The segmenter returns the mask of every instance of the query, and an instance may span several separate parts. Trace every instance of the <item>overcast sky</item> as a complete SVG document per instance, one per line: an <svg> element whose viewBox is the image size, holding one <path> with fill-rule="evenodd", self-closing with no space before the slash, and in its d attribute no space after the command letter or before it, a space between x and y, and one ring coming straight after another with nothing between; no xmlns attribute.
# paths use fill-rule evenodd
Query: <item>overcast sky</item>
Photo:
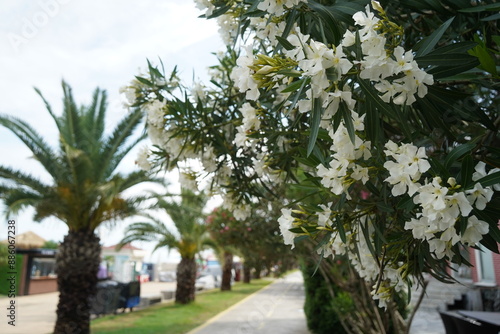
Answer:
<svg viewBox="0 0 500 334"><path fill-rule="evenodd" d="M190 83L193 76L206 80L206 68L215 63L215 58L211 53L221 50L222 46L215 21L198 18L201 13L190 0L143 0L139 1L125 0L104 1L92 0L1 0L0 8L0 113L14 115L28 121L53 145L57 145L57 135L54 124L33 87L39 88L58 114L61 110L62 89L61 84L62 78L72 86L74 95L79 104L88 103L92 92L97 86L108 91L109 103L107 124L111 127L127 112L122 106L123 97L119 96L118 89L129 82L146 64L146 58L156 62L160 57L168 71L177 65L184 80ZM0 126L0 164L20 169L47 180L47 176L37 162L30 158L30 152L12 133ZM30 230L49 240L61 241L67 231L66 225L52 218L40 223L32 223L32 210L27 210L24 214L8 218L17 220L17 235ZM121 239L124 224L119 224L112 233L105 230L100 231L104 245L112 245ZM134 168L135 151L121 165L122 170ZM0 240L6 238L6 217L2 215L0 226Z"/></svg>

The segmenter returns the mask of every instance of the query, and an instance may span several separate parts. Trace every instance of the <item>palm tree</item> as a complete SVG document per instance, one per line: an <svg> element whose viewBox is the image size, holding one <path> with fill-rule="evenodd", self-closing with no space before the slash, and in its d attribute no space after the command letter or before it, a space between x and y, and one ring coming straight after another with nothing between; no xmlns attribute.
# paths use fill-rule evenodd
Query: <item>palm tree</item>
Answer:
<svg viewBox="0 0 500 334"><path fill-rule="evenodd" d="M177 286L175 299L176 303L185 304L192 302L195 298L196 263L195 256L202 250L204 246L211 245L211 241L208 237L206 227L204 223L204 215L202 211L206 203L206 197L202 194L197 195L185 189L182 189L178 203L172 196L167 201L164 197L158 196L157 204L153 207L164 210L170 217L178 231L173 231L161 221L148 214L149 221L133 223L126 229L124 237L119 244L122 246L133 241L140 241L157 242L154 250L164 247L171 249L175 249L180 253L181 261L177 267Z"/></svg>
<svg viewBox="0 0 500 334"><path fill-rule="evenodd" d="M154 180L141 170L123 175L117 172L118 165L129 152L145 136L133 134L143 119L140 110L131 111L123 118L109 135L105 133L105 119L107 103L106 92L97 88L93 94L93 99L90 105L77 107L72 95L71 88L63 81L63 111L61 116L57 116L39 90L36 90L44 102L57 127L59 134L59 146L55 148L49 146L33 127L23 120L7 115L0 115L0 124L15 134L31 151L34 157L50 175L50 182L45 182L34 176L6 166L0 166L0 197L6 206L7 215L18 212L29 207L34 208L34 221L41 221L48 217L55 217L67 224L69 230L60 246L56 259L58 288L60 293L54 333L89 333L90 317L89 296L96 292L97 274L101 251L100 240L95 233L96 228L105 222L122 218L137 214L137 207L140 197L122 197L123 192L140 183Z"/></svg>

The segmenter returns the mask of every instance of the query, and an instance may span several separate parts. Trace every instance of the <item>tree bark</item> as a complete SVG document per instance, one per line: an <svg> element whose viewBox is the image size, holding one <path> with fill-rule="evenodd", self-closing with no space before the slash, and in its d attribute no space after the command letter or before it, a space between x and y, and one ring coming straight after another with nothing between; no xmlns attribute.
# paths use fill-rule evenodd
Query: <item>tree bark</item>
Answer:
<svg viewBox="0 0 500 334"><path fill-rule="evenodd" d="M177 286L176 291L175 302L181 304L187 304L195 300L195 292L196 270L196 263L194 258L182 258L181 261L177 267Z"/></svg>
<svg viewBox="0 0 500 334"><path fill-rule="evenodd" d="M54 334L65 334L69 333L80 334L85 334L90 333L90 296L96 293L97 276L100 260L101 247L99 238L91 231L82 230L78 231L74 231L70 230L59 247L58 253L56 257L56 268L58 289L60 294L57 309L57 318L54 331Z"/></svg>
<svg viewBox="0 0 500 334"><path fill-rule="evenodd" d="M245 264L244 263L243 270L243 283L250 283L251 279L251 267L249 265Z"/></svg>
<svg viewBox="0 0 500 334"><path fill-rule="evenodd" d="M233 266L233 256L232 252L224 251L224 262L222 274L221 291L230 291L231 289L232 268Z"/></svg>

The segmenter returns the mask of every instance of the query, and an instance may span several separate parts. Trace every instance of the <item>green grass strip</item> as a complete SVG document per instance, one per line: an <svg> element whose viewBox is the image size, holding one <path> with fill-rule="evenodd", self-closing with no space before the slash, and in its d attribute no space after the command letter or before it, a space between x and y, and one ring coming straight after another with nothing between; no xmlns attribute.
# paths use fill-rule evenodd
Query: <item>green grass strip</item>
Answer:
<svg viewBox="0 0 500 334"><path fill-rule="evenodd" d="M271 280L262 279L260 280L253 280L250 284L236 283L232 286L232 291L226 291L214 290L205 292L197 295L195 302L187 305L177 305L173 303L154 305L148 308L127 313L107 316L93 320L91 323L91 333L108 334L135 333L148 334L159 333L180 334L185 333L201 325L214 316L230 307L246 297L270 284Z"/></svg>

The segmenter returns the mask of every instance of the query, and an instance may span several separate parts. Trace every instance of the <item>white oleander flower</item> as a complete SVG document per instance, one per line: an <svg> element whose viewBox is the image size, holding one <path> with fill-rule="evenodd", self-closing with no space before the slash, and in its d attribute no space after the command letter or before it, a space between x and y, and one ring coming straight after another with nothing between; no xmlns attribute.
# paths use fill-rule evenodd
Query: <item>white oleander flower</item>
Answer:
<svg viewBox="0 0 500 334"><path fill-rule="evenodd" d="M201 157L201 161L206 172L211 173L211 172L215 172L217 169L217 158L215 155L213 146L209 145L204 148L204 151Z"/></svg>
<svg viewBox="0 0 500 334"><path fill-rule="evenodd" d="M466 197L464 192L457 192L456 194L450 195L445 196L446 205L446 209L444 210L443 215L445 215L445 219L454 220L458 218L460 214L465 217L469 215L472 210L472 207L469 201Z"/></svg>
<svg viewBox="0 0 500 334"><path fill-rule="evenodd" d="M221 38L225 45L230 45L237 38L237 34L239 30L238 27L239 23L237 18L233 15L227 14L218 16L217 20L219 27L218 31Z"/></svg>
<svg viewBox="0 0 500 334"><path fill-rule="evenodd" d="M364 185L369 179L369 169L365 167L362 167L358 165L355 165L352 172L351 177L356 180L361 180Z"/></svg>
<svg viewBox="0 0 500 334"><path fill-rule="evenodd" d="M425 148L421 147L419 148L411 144L403 144L400 146L389 140L385 145L386 149L384 152L387 157L392 157L396 162L389 160L384 163L384 168L388 169L390 176L384 180L392 185L393 185L392 192L393 196L397 196L407 193L412 196L419 190L420 184L417 182L423 173L430 169L430 165L425 152Z"/></svg>
<svg viewBox="0 0 500 334"><path fill-rule="evenodd" d="M199 190L198 185L196 173L192 171L188 170L184 170L184 171L179 170L179 182L183 188L196 192Z"/></svg>
<svg viewBox="0 0 500 334"><path fill-rule="evenodd" d="M148 171L151 169L152 165L148 159L150 155L150 151L148 147L149 146L144 145L146 146L141 147L138 153L135 163L143 170Z"/></svg>
<svg viewBox="0 0 500 334"><path fill-rule="evenodd" d="M322 210L317 213L318 219L318 226L327 227L331 227L333 223L330 219L332 212L330 208L332 204L332 202L331 202L326 205L322 204L318 205Z"/></svg>
<svg viewBox="0 0 500 334"><path fill-rule="evenodd" d="M260 2L257 8L259 9L267 12L274 15L279 16L283 15L285 11L285 9L289 9L297 5L302 2L306 3L308 1L306 0L262 0L264 1Z"/></svg>
<svg viewBox="0 0 500 334"><path fill-rule="evenodd" d="M485 163L480 161L475 167L475 171L472 176L472 181L476 181L480 179L493 173L499 172L500 170L499 168L495 168L491 170L487 173L486 170L486 165ZM500 191L500 184L496 183L498 184L493 185L493 189L496 191Z"/></svg>
<svg viewBox="0 0 500 334"><path fill-rule="evenodd" d="M476 245L484 237L482 236L489 232L489 224L479 219L475 216L471 216L468 220L468 224L466 229L462 237L462 241L470 245Z"/></svg>
<svg viewBox="0 0 500 334"><path fill-rule="evenodd" d="M205 14L207 17L211 15L212 15L214 8L215 10L215 5L212 4L210 0L194 0L197 8L201 10L206 10L205 13Z"/></svg>
<svg viewBox="0 0 500 334"><path fill-rule="evenodd" d="M306 56L305 57L304 47L307 43L309 39L310 35L303 35L297 27L287 38L288 42L290 42L295 48L291 50L285 50L284 53L286 56L298 62L304 60Z"/></svg>
<svg viewBox="0 0 500 334"><path fill-rule="evenodd" d="M434 238L429 240L428 239L429 248L430 252L435 254L435 255L438 259L442 259L446 256L452 256L452 252L447 246L447 242L442 240L438 238Z"/></svg>
<svg viewBox="0 0 500 334"><path fill-rule="evenodd" d="M245 131L256 130L260 129L261 122L257 116L257 114L256 109L252 107L251 103L245 102L240 109L240 111L243 117L243 127Z"/></svg>
<svg viewBox="0 0 500 334"><path fill-rule="evenodd" d="M292 211L293 210L284 208L281 210L282 214L282 215L278 220L280 231L284 239L284 244L288 245L292 245L292 249L295 247L294 242L295 235L294 233L289 231L289 229L293 228L294 217L292 215Z"/></svg>
<svg viewBox="0 0 500 334"><path fill-rule="evenodd" d="M467 198L471 204L475 204L475 207L479 210L484 210L486 206L486 204L490 201L492 197L494 192L493 191L490 187L483 188L481 184L480 183L476 183L473 189L467 190L465 191L467 195Z"/></svg>
<svg viewBox="0 0 500 334"><path fill-rule="evenodd" d="M147 112L147 122L148 124L157 128L163 128L165 123L165 113L164 109L165 107L165 103L158 100L155 100L145 105L145 108Z"/></svg>
<svg viewBox="0 0 500 334"><path fill-rule="evenodd" d="M192 89L191 87L191 95L195 102L198 102L198 100L202 101L202 102L206 100L206 90L205 92L206 87L200 82L195 82L193 85Z"/></svg>
<svg viewBox="0 0 500 334"><path fill-rule="evenodd" d="M247 205L241 203L236 205L232 212L235 219L241 221L243 221L249 217L251 213L251 207Z"/></svg>
<svg viewBox="0 0 500 334"><path fill-rule="evenodd" d="M257 100L260 95L258 88L258 83L254 80L253 75L253 71L248 67L253 65L255 59L253 55L253 50L251 45L245 47L246 51L246 55L241 55L237 60L237 67L234 68L231 74L231 78L235 83L236 87L238 87L241 92L246 92L246 98L250 100Z"/></svg>
<svg viewBox="0 0 500 334"><path fill-rule="evenodd" d="M133 105L136 101L137 96L136 94L136 90L134 87L130 86L124 86L119 89L119 93L124 94L127 101L126 105L127 107Z"/></svg>
<svg viewBox="0 0 500 334"><path fill-rule="evenodd" d="M447 204L445 198L448 192L448 188L444 187L440 185L441 181L440 177L433 177L432 183L428 183L420 187L417 194L414 198L414 204L420 204L423 209L423 215L427 217L431 220L436 218L437 216L442 210L447 209Z"/></svg>
<svg viewBox="0 0 500 334"><path fill-rule="evenodd" d="M431 239L435 234L430 230L430 226L428 218L424 217L420 214L418 214L417 217L419 219L413 218L409 221L405 223L404 230L411 230L412 234L415 239L426 240Z"/></svg>

